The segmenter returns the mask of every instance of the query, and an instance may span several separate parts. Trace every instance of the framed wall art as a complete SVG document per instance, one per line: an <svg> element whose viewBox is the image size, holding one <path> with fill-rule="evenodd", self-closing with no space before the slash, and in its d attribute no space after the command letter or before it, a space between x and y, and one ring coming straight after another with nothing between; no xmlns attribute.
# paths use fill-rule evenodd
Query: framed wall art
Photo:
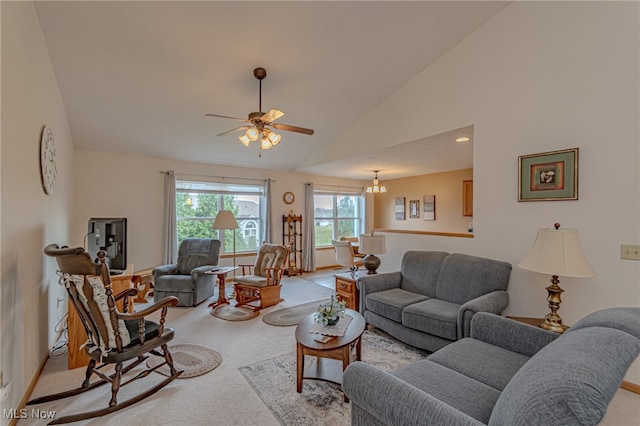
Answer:
<svg viewBox="0 0 640 426"><path fill-rule="evenodd" d="M395 200L395 216L396 220L405 220L405 197L396 197Z"/></svg>
<svg viewBox="0 0 640 426"><path fill-rule="evenodd" d="M569 149L519 156L519 180L518 201L545 201L578 200L578 148Z"/></svg>
<svg viewBox="0 0 640 426"><path fill-rule="evenodd" d="M410 218L419 218L420 213L419 206L419 200L411 200L410 203Z"/></svg>
<svg viewBox="0 0 640 426"><path fill-rule="evenodd" d="M431 221L435 220L435 195L424 195L423 198L423 219L426 221Z"/></svg>

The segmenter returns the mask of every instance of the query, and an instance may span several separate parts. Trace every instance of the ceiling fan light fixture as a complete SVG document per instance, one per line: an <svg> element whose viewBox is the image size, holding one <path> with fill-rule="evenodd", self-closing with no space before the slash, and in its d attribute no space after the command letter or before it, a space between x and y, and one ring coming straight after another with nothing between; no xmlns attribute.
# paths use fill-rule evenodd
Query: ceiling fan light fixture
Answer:
<svg viewBox="0 0 640 426"><path fill-rule="evenodd" d="M247 147L248 147L251 141L247 136L246 134L241 136L240 135L239 140Z"/></svg>
<svg viewBox="0 0 640 426"><path fill-rule="evenodd" d="M261 149L270 149L273 145L271 141L265 136L263 136L261 140Z"/></svg>
<svg viewBox="0 0 640 426"><path fill-rule="evenodd" d="M257 129L255 128L251 128L247 130L245 134L250 141L256 141L259 137L259 133Z"/></svg>
<svg viewBox="0 0 640 426"><path fill-rule="evenodd" d="M281 139L281 135L278 134L272 131L271 131L268 136L269 141L271 142L273 146L278 145Z"/></svg>

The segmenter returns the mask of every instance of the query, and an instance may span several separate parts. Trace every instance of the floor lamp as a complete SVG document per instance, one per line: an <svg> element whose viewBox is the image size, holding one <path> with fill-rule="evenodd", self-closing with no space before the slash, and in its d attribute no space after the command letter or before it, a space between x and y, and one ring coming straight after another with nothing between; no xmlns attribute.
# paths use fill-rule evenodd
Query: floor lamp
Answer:
<svg viewBox="0 0 640 426"><path fill-rule="evenodd" d="M218 230L223 230L230 229L234 230L233 233L233 267L236 268L236 242L235 229L239 228L238 224L232 212L228 210L220 210L217 215L213 223L212 228ZM224 232L223 234L223 241L224 239ZM235 275L235 268L234 270L234 277Z"/></svg>

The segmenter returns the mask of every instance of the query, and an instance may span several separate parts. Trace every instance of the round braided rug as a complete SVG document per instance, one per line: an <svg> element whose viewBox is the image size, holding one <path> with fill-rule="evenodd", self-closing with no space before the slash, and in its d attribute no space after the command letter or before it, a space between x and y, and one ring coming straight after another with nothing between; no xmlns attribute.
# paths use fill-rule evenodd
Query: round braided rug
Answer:
<svg viewBox="0 0 640 426"><path fill-rule="evenodd" d="M227 304L216 307L211 310L211 315L225 320L232 321L244 321L252 319L260 315L260 311L254 311L253 309L245 307L238 307L231 305L225 305Z"/></svg>
<svg viewBox="0 0 640 426"><path fill-rule="evenodd" d="M202 346L187 344L181 345L169 346L169 351L173 359L174 366L178 371L182 370L184 372L177 378L184 379L194 377L204 374L214 369L222 363L222 355L216 351ZM152 368L163 363L165 361L164 357L152 355L147 361L147 367ZM154 371L166 376L170 376L170 369L166 364Z"/></svg>

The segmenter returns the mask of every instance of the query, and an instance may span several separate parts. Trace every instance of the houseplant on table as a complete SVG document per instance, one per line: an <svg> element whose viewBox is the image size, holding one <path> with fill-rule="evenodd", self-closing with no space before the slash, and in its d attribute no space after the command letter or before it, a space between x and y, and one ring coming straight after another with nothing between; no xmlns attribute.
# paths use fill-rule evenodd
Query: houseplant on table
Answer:
<svg viewBox="0 0 640 426"><path fill-rule="evenodd" d="M315 321L324 325L335 325L343 314L345 310L346 306L346 302L337 299L335 292L331 297L330 302L319 305L318 311L315 314Z"/></svg>

